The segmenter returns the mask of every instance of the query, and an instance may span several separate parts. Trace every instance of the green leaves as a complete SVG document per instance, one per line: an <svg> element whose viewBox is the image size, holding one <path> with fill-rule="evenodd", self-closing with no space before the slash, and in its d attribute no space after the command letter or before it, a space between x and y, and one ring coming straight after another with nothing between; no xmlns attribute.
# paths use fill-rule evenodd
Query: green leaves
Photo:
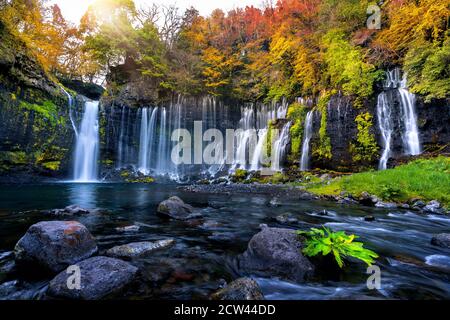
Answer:
<svg viewBox="0 0 450 320"><path fill-rule="evenodd" d="M297 231L297 234L306 238L305 245L303 252L306 256L312 257L317 255L321 252L324 257L332 252L335 259L341 269L344 265L344 259L348 257L352 257L360 260L364 262L369 266L373 264L375 258L379 256L374 252L363 247L363 243L353 241L358 238L356 235L348 235L343 231L333 232L324 226L322 229L312 228L308 231Z"/></svg>

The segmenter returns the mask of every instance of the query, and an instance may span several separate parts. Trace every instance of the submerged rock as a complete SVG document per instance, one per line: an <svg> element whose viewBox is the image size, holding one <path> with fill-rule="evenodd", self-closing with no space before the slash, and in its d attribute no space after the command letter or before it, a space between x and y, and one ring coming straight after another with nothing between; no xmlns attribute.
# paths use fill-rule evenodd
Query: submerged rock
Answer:
<svg viewBox="0 0 450 320"><path fill-rule="evenodd" d="M79 215L83 215L91 213L91 211L87 209L79 207L78 205L71 205L61 209L55 209L45 212L47 213L54 216L68 216Z"/></svg>
<svg viewBox="0 0 450 320"><path fill-rule="evenodd" d="M375 217L371 215L368 215L364 217L364 220L370 222L375 221Z"/></svg>
<svg viewBox="0 0 450 320"><path fill-rule="evenodd" d="M375 205L375 207L380 208L384 208L388 209L397 208L397 204L393 203L387 202L378 201Z"/></svg>
<svg viewBox="0 0 450 320"><path fill-rule="evenodd" d="M164 201L159 204L157 209L157 213L165 217L178 220L182 220L195 219L203 216L199 213L194 213L194 208L191 206L183 202L179 197L174 196Z"/></svg>
<svg viewBox="0 0 450 320"><path fill-rule="evenodd" d="M31 226L23 237L17 243L14 250L16 262L20 265L35 265L56 273L64 269L68 266L88 258L97 252L97 246L94 238L85 226L75 221L50 221L46 222L40 222Z"/></svg>
<svg viewBox="0 0 450 320"><path fill-rule="evenodd" d="M240 269L246 273L262 276L273 276L290 281L303 282L314 273L314 266L301 252L303 245L301 241L294 230L278 228L273 228L263 227L262 231L255 235L248 244L248 248L243 254L238 257L238 264Z"/></svg>
<svg viewBox="0 0 450 320"><path fill-rule="evenodd" d="M450 248L450 233L440 233L442 234L438 234L432 237L431 242L433 245L445 248Z"/></svg>
<svg viewBox="0 0 450 320"><path fill-rule="evenodd" d="M440 203L436 200L431 200L427 205L423 207L423 211L427 213L441 214L445 214L445 210L442 207Z"/></svg>
<svg viewBox="0 0 450 320"><path fill-rule="evenodd" d="M292 224L297 223L300 221L290 213L284 213L280 215L279 215L274 218L275 220L276 221L281 224Z"/></svg>
<svg viewBox="0 0 450 320"><path fill-rule="evenodd" d="M221 289L211 295L212 300L263 300L264 296L257 282L252 279L248 278L240 278L235 280Z"/></svg>
<svg viewBox="0 0 450 320"><path fill-rule="evenodd" d="M76 265L80 268L81 275L80 288L73 288L71 290L68 286L68 279L72 274L64 271L57 275L54 279L50 281L48 292L50 296L58 298L90 300L96 300L120 292L136 278L138 272L138 268L122 260L107 257L99 256L82 261Z"/></svg>
<svg viewBox="0 0 450 320"><path fill-rule="evenodd" d="M106 255L110 257L125 259L130 259L146 255L157 250L163 249L167 248L171 246L175 243L175 239L164 239L166 240L161 240L154 242L139 242L131 243L114 247L106 251Z"/></svg>
<svg viewBox="0 0 450 320"><path fill-rule="evenodd" d="M118 232L124 233L131 232L138 232L140 230L140 226L136 225L129 225L131 226L117 227L114 229Z"/></svg>

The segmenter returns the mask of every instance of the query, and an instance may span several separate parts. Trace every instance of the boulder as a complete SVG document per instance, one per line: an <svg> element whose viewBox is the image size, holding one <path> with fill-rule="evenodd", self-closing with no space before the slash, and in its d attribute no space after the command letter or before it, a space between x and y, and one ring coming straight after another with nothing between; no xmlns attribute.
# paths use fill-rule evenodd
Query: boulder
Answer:
<svg viewBox="0 0 450 320"><path fill-rule="evenodd" d="M434 235L431 240L431 244L433 244L433 245L445 248L450 248L450 233L442 233L440 234Z"/></svg>
<svg viewBox="0 0 450 320"><path fill-rule="evenodd" d="M375 196L370 194L364 191L365 192L362 192L359 198L360 205L361 204L367 206L373 206L380 200Z"/></svg>
<svg viewBox="0 0 450 320"><path fill-rule="evenodd" d="M211 295L212 300L263 300L264 297L259 286L255 280L248 278L240 278L235 280L221 289Z"/></svg>
<svg viewBox="0 0 450 320"><path fill-rule="evenodd" d="M427 205L423 207L423 211L427 213L440 214L445 214L445 210L442 207L440 203L436 200L431 200Z"/></svg>
<svg viewBox="0 0 450 320"><path fill-rule="evenodd" d="M165 217L177 220L186 220L198 218L202 216L200 213L194 213L194 208L191 206L183 202L179 197L174 196L164 201L159 204L157 209L157 213Z"/></svg>
<svg viewBox="0 0 450 320"><path fill-rule="evenodd" d="M285 280L299 282L303 282L314 273L314 267L308 259L301 252L303 245L299 237L294 230L279 228L269 228L263 225L262 231L252 237L245 252L239 256L237 261L239 267L243 272L260 276L278 277Z"/></svg>
<svg viewBox="0 0 450 320"><path fill-rule="evenodd" d="M96 256L83 261L77 264L80 272L80 288L68 286L71 282L71 278L75 274L64 271L58 274L54 279L49 282L48 295L57 298L85 300L97 300L118 293L135 280L139 269L127 262L117 259L100 256Z"/></svg>
<svg viewBox="0 0 450 320"><path fill-rule="evenodd" d="M161 240L154 242L139 242L131 243L114 247L106 251L106 255L110 257L125 259L131 259L143 256L151 253L157 250L163 249L167 248L171 246L175 243L175 239L167 239L165 240Z"/></svg>
<svg viewBox="0 0 450 320"><path fill-rule="evenodd" d="M368 215L364 217L364 220L370 222L375 221L375 217L371 215Z"/></svg>
<svg viewBox="0 0 450 320"><path fill-rule="evenodd" d="M35 265L55 273L59 272L68 266L88 258L97 252L97 246L94 238L85 226L75 221L50 221L46 222L40 222L31 226L23 237L19 240L14 249L15 258L18 265Z"/></svg>

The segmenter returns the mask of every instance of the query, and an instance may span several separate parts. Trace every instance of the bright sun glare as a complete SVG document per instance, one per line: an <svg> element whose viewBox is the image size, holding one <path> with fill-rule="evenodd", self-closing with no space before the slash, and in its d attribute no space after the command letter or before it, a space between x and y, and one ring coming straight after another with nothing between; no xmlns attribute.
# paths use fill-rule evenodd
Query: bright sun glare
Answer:
<svg viewBox="0 0 450 320"><path fill-rule="evenodd" d="M77 1L71 0L51 0L50 3L52 4L57 3L60 8L65 18L75 23L78 23L80 19L86 11L90 5L96 1L94 0L75 0Z"/></svg>

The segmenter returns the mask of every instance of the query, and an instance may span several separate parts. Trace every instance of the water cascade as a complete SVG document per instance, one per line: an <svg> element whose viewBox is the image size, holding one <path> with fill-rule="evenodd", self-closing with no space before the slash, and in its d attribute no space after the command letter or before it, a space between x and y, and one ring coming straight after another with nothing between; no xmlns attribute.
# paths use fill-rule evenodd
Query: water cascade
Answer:
<svg viewBox="0 0 450 320"><path fill-rule="evenodd" d="M289 136L291 124L290 122L289 122L284 125L280 135L273 145L273 149L272 152L273 152L272 163L271 169L274 171L280 171L281 169L281 162L285 153L286 147L289 141Z"/></svg>
<svg viewBox="0 0 450 320"><path fill-rule="evenodd" d="M312 137L312 128L314 111L312 110L307 113L307 115L305 121L304 132L304 136L303 140L301 157L300 162L300 170L303 171L307 171L309 168L309 161L310 145L310 141Z"/></svg>
<svg viewBox="0 0 450 320"><path fill-rule="evenodd" d="M98 121L99 101L87 101L85 104L85 109L76 139L74 167L74 180L77 182L93 182L97 181L98 167L99 139L99 125Z"/></svg>
<svg viewBox="0 0 450 320"><path fill-rule="evenodd" d="M377 115L382 139L383 149L379 164L379 169L383 170L387 168L387 162L392 152L392 135L394 131L394 124L398 123L400 127L404 153L408 155L417 155L421 153L421 150L417 120L417 116L415 108L415 95L408 91L406 73L400 78L400 70L397 68L386 73L386 80L384 84L385 91L378 96L377 111ZM400 97L400 110L395 113L394 107L394 103L390 102L386 95L387 90L397 90ZM394 119L394 115L398 115L399 119Z"/></svg>
<svg viewBox="0 0 450 320"><path fill-rule="evenodd" d="M151 165L153 146L153 140L156 134L156 122L157 118L158 108L142 108L141 113L141 121L139 151L139 171L145 174L149 174Z"/></svg>
<svg viewBox="0 0 450 320"><path fill-rule="evenodd" d="M385 170L387 167L387 162L391 154L391 141L393 130L393 125L391 115L391 110L387 100L386 93L383 92L378 95L377 109L377 113L378 121L382 139L383 149L381 157L379 163L379 170Z"/></svg>

